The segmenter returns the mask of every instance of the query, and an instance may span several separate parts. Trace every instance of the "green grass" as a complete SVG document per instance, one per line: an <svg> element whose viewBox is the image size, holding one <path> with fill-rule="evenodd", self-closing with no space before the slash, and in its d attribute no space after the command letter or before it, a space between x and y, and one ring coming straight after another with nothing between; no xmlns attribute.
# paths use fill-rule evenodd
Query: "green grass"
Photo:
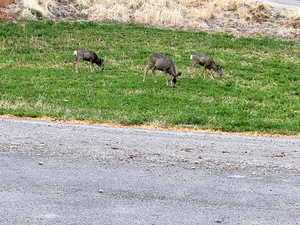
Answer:
<svg viewBox="0 0 300 225"><path fill-rule="evenodd" d="M88 22L28 22L24 24L0 22L0 114L12 114L22 116L48 116L61 119L84 120L99 122L111 122L129 124L153 124L163 126L177 126L228 131L253 131L291 134L300 133L300 50L299 41L275 40L270 38L256 39L243 37L239 38L225 34L215 34L157 29L126 25L114 24L99 25ZM178 71L182 71L183 75L175 88L167 87L164 74L158 72L156 84L150 73L145 83L143 83L143 72L149 56L152 52L161 52L169 55L176 62ZM224 67L225 78L210 79L201 77L191 78L190 55L198 52L206 53L214 57L216 61ZM87 63L81 63L81 73L75 73L73 69L73 51L78 48L95 50L105 61L105 71L89 73ZM198 68L198 74L202 73L202 68Z"/></svg>

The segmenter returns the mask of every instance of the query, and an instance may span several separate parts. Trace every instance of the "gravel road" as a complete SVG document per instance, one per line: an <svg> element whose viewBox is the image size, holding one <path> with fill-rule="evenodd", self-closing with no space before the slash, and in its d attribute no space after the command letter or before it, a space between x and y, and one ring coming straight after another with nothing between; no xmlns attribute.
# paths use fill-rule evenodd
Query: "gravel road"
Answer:
<svg viewBox="0 0 300 225"><path fill-rule="evenodd" d="M81 125L62 123L56 123L44 121L0 119L0 147L10 152L20 152L30 155L84 160L91 160L111 162L122 162L160 166L172 166L191 169L200 169L215 173L227 173L238 172L250 174L266 174L284 172L300 174L300 138L282 138L216 134L190 132L156 131L151 130L87 125Z"/></svg>
<svg viewBox="0 0 300 225"><path fill-rule="evenodd" d="M0 224L71 224L128 224L132 225L139 224L256 224L300 224L300 138L282 138L246 136L189 132L161 131L88 125L81 125L30 120L0 119Z"/></svg>

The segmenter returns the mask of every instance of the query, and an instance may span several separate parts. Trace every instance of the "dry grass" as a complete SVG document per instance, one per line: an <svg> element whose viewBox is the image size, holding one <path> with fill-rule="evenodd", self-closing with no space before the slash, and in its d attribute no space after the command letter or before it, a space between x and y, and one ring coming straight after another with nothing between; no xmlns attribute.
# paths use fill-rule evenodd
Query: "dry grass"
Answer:
<svg viewBox="0 0 300 225"><path fill-rule="evenodd" d="M97 21L104 22L110 22L133 23L150 26L170 28L199 30L232 33L238 35L250 35L263 34L280 37L296 38L300 36L298 25L298 21L287 22L286 14L282 11L282 15L276 15L279 13L270 6L259 3L251 3L247 0L58 0L16 0L17 4L15 11L20 17L32 19L40 15L47 17Z"/></svg>
<svg viewBox="0 0 300 225"><path fill-rule="evenodd" d="M289 25L287 26L292 27L296 29L300 29L300 16L296 17L291 18L289 21L287 21L286 25Z"/></svg>
<svg viewBox="0 0 300 225"><path fill-rule="evenodd" d="M9 5L9 4L13 2L13 0L0 0L0 7L5 7Z"/></svg>
<svg viewBox="0 0 300 225"><path fill-rule="evenodd" d="M88 8L90 19L95 20L107 20L127 22L133 21L137 23L147 24L156 26L165 25L180 27L181 26L189 26L196 21L203 20L208 20L214 18L217 13L222 10L228 10L237 9L238 6L243 5L244 1L242 0L213 0L209 1L205 0L151 0L138 0L136 1L132 0L128 1L122 0L100 0L90 1L78 0L78 4Z"/></svg>
<svg viewBox="0 0 300 225"><path fill-rule="evenodd" d="M103 21L103 20L125 22L131 22L148 25L157 26L164 26L180 28L198 28L201 22L216 18L220 14L223 12L230 12L239 19L247 21L262 22L266 22L271 17L271 13L268 9L268 7L262 4L250 5L245 2L245 0L154 0L132 0L128 1L124 0L77 0L76 3L87 10L90 20ZM225 17L223 21L227 21Z"/></svg>
<svg viewBox="0 0 300 225"><path fill-rule="evenodd" d="M185 26L189 27L190 23L194 24L194 21L204 20L208 20L215 17L216 14L222 10L236 10L244 5L244 0L128 0L72 0L68 2L78 5L82 9L86 10L89 19L103 21L103 20L125 22L133 22L145 24L156 25ZM53 6L58 3L54 0L19 0L19 4L22 9L21 15L25 16L29 13L28 9L40 12L43 16L50 16L54 14L48 10L49 6Z"/></svg>

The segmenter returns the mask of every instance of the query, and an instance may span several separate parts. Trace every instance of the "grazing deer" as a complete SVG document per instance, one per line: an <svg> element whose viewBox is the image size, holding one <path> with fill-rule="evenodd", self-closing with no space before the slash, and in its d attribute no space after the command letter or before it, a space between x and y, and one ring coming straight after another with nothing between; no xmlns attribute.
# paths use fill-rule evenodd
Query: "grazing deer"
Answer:
<svg viewBox="0 0 300 225"><path fill-rule="evenodd" d="M216 64L213 59L209 56L202 54L193 54L195 55L191 55L190 58L192 61L192 67L194 67L194 73L196 69L196 65L200 64L198 65L204 66L204 69L202 73L202 76L205 75L206 70L212 70L217 73L218 73L219 76L223 76L223 70L221 66ZM215 77L210 73L210 75L213 79Z"/></svg>
<svg viewBox="0 0 300 225"><path fill-rule="evenodd" d="M155 74L156 70L158 70L164 72L167 76L167 85L171 84L172 87L175 87L177 80L178 77L181 76L181 72L176 73L176 69L175 65L171 59L166 56L165 56L160 53L154 53L149 56L149 63L145 70L144 77L143 81L145 81L148 71L151 70L154 78L155 78Z"/></svg>
<svg viewBox="0 0 300 225"><path fill-rule="evenodd" d="M90 66L90 71L93 72L94 63L95 65L96 63L99 67L100 71L103 71L104 69L104 60L98 57L96 53L92 51L86 50L75 50L73 54L75 56L75 60L74 64L76 72L78 72L78 69L80 61L89 61L90 63L89 68Z"/></svg>

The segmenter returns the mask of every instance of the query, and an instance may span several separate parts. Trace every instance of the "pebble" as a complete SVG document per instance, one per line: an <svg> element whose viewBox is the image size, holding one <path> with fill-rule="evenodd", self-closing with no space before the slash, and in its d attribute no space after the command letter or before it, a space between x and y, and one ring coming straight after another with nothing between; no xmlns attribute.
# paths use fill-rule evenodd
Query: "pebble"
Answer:
<svg viewBox="0 0 300 225"><path fill-rule="evenodd" d="M45 164L42 162L37 163L40 165L41 165Z"/></svg>
<svg viewBox="0 0 300 225"><path fill-rule="evenodd" d="M99 193L104 193L104 190L103 189L99 189L98 192Z"/></svg>
<svg viewBox="0 0 300 225"><path fill-rule="evenodd" d="M222 151L222 153L231 153L228 151Z"/></svg>

